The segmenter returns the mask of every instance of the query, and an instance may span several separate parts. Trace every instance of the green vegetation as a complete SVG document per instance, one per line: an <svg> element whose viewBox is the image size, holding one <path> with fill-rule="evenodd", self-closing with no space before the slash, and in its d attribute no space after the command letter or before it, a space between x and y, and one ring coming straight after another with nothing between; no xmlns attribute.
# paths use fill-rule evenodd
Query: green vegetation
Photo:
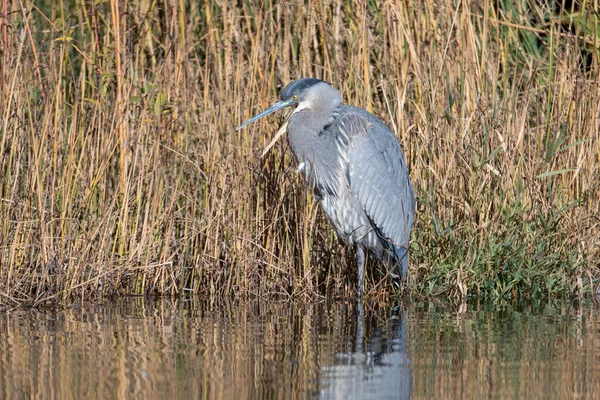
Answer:
<svg viewBox="0 0 600 400"><path fill-rule="evenodd" d="M476 1L287 1L223 1L147 0L117 1L2 1L1 8L0 135L0 303L27 303L130 294L229 296L339 296L352 295L355 285L353 253L340 245L296 175L285 171L293 163L285 144L279 144L263 159L258 156L281 122L274 117L237 133L233 127L275 100L281 87L295 78L312 76L328 80L340 89L347 103L365 107L386 121L402 140L418 198L418 214L412 242L410 281L413 296L458 299L468 295L490 300L582 296L595 291L600 270L600 4L595 1L543 3L532 0ZM367 296L394 296L388 280L377 268L370 268L366 285Z"/></svg>

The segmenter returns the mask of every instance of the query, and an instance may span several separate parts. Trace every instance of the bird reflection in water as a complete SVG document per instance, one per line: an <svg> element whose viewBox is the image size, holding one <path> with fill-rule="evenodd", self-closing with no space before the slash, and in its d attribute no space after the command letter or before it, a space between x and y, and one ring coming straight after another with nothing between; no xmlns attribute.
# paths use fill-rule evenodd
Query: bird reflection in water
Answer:
<svg viewBox="0 0 600 400"><path fill-rule="evenodd" d="M347 399L383 399L387 398L400 399L409 399L412 393L413 383L411 364L411 359L408 353L408 338L407 313L404 309L397 307L389 311L388 316L389 320L385 328L377 327L379 321L376 317L366 320L362 302L358 301L356 305L356 325L354 341L354 351L336 354L335 365L323 366L321 372L319 398Z"/></svg>

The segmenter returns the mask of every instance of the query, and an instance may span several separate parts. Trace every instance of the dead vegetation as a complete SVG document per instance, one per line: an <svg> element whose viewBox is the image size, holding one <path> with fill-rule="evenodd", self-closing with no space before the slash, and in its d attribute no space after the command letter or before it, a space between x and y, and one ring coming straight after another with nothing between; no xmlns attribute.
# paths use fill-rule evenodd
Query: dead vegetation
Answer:
<svg viewBox="0 0 600 400"><path fill-rule="evenodd" d="M598 2L573 2L570 8L533 1L296 1L195 2L159 0L107 1L2 1L0 23L2 69L0 79L0 165L0 302L35 302L129 294L177 295L189 292L207 296L266 295L351 296L355 281L353 257L338 241L295 174L285 172L292 163L285 144L276 146L263 160L258 156L280 123L275 117L237 133L233 127L276 99L281 86L298 77L319 77L339 88L347 103L365 107L387 122L403 143L418 198L418 214L412 242L410 282L414 295L458 298L467 295L493 300L525 296L560 297L590 293L597 284L599 260L600 140L600 27ZM388 280L371 268L366 286L367 296L387 296L392 292Z"/></svg>

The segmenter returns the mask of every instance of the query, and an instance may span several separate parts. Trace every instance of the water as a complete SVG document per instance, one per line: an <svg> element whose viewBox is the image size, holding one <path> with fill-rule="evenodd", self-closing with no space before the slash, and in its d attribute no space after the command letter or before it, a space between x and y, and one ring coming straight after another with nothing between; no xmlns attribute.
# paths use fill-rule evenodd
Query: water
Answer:
<svg viewBox="0 0 600 400"><path fill-rule="evenodd" d="M63 310L0 310L0 398L116 399L149 398L271 399L306 398L371 399L533 398L600 398L600 323L597 306L575 309L566 305L489 309L473 306L457 308L418 304L396 309L367 301L360 307L354 302L274 302L258 301L212 304L191 300L187 301L124 299L111 305L74 307Z"/></svg>

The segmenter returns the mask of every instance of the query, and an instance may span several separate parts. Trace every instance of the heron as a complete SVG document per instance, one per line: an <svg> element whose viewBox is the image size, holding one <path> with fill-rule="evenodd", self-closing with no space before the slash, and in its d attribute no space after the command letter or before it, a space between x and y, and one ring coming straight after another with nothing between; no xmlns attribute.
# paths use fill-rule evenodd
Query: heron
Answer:
<svg viewBox="0 0 600 400"><path fill-rule="evenodd" d="M298 164L297 171L304 179L306 186L312 189L314 196L339 238L349 245L355 247L358 281L357 294L360 299L363 291L366 253L369 252L384 264L397 282L400 275L401 285L406 287L410 234L414 221L416 203L407 165L399 140L386 124L365 109L343 104L340 92L329 83L315 78L302 78L288 84L280 94L280 99L269 108L236 127L236 131L277 111L290 107L295 107L275 136L263 152L263 156L273 146L280 136L287 132L289 145Z"/></svg>

